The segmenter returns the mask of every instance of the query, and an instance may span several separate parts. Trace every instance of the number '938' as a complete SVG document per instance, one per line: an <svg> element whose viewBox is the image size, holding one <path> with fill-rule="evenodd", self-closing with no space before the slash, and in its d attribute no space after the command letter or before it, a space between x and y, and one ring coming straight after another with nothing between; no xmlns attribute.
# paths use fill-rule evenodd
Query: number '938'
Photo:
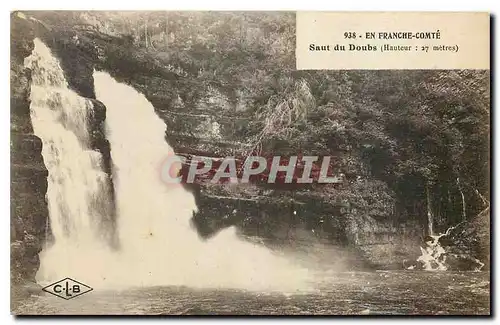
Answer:
<svg viewBox="0 0 500 325"><path fill-rule="evenodd" d="M354 32L345 32L344 34L344 38L347 39L351 39L356 38L356 33Z"/></svg>

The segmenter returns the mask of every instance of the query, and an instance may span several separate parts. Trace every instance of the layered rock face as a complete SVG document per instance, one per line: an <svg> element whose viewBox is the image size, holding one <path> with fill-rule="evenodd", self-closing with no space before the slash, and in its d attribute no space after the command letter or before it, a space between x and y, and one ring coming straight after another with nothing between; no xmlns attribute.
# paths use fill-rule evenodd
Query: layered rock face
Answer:
<svg viewBox="0 0 500 325"><path fill-rule="evenodd" d="M25 281L35 282L35 276L39 266L38 254L41 250L47 227L48 213L45 195L47 188L47 171L44 165L41 153L42 143L40 139L34 135L30 117L30 71L24 67L24 58L30 55L34 46L33 41L35 31L32 24L19 16L14 15L12 19L11 42L11 74L10 78L11 86L11 281L16 284Z"/></svg>
<svg viewBox="0 0 500 325"><path fill-rule="evenodd" d="M390 215L382 215L382 220L377 220L372 216L359 213L345 201L332 199L336 194L353 186L349 180L338 177L344 181L335 185L279 184L254 183L246 184L213 184L201 181L198 201L199 211L194 217L200 233L208 237L224 227L235 225L244 235L264 238L270 244L280 244L309 247L317 243L353 248L347 257L353 267L368 266L380 268L402 268L404 260L411 260L418 257L425 227L416 221L397 223L391 220ZM190 157L195 154L213 157L244 156L252 147L251 143L245 142L245 138L236 132L239 124L251 123L251 117L220 115L225 110L212 104L211 109L217 112L197 111L159 112L167 124L167 141L175 148L177 153ZM272 155L285 157L296 154L294 148L287 148L270 151ZM338 155L344 154L340 151L331 154Z"/></svg>

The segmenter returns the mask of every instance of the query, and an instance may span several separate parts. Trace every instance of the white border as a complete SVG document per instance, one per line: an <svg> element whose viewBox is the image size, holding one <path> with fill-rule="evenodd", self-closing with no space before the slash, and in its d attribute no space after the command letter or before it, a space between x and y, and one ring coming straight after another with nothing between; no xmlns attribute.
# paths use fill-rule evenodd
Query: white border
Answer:
<svg viewBox="0 0 500 325"><path fill-rule="evenodd" d="M393 0L379 0L375 1L365 0L332 1L310 0L306 1L292 0L279 0L275 1L263 0L242 1L216 0L207 1L199 0L188 0L172 2L157 0L146 0L138 2L107 2L100 0L89 0L82 2L71 2L63 0L49 0L45 1L25 0L14 5L11 9L25 10L35 8L41 10L53 10L54 8L68 10L290 10L294 11L303 10L310 10L357 11L472 11L491 11L496 2L485 0L442 2L434 0L403 1Z"/></svg>
<svg viewBox="0 0 500 325"><path fill-rule="evenodd" d="M25 0L10 7L2 0L0 43L2 47L1 56L2 79L2 105L0 111L1 133L0 150L2 154L0 161L0 181L2 216L1 237L5 243L0 245L1 260L4 267L0 269L2 274L1 309L1 324L8 324L14 322L14 318L10 314L10 278L7 263L10 254L8 242L10 234L9 219L10 212L9 207L10 198L9 193L10 162L8 158L10 154L10 149L7 143L10 127L9 109L10 105L9 82L7 78L9 74L9 57L8 48L10 34L9 17L9 12L13 10L31 9L46 10L178 10L289 10L293 11L304 10L343 11L486 11L499 14L499 1L490 1L484 0L440 2L436 0L415 0L411 1L391 0L348 0L340 2L316 0L282 0L278 1L260 0L244 1L240 2L227 0L187 0L172 2L156 0L142 0L138 2L105 2L101 0L88 0L81 2L72 2L65 0ZM500 202L500 191L495 191L493 216L496 216L497 206ZM492 233L499 234L499 222L495 221ZM343 324L351 321L347 319L334 319L335 324ZM500 149L500 142L497 138L494 145L496 154ZM418 322L434 323L439 320L433 320L423 319ZM377 319L372 321L381 324L385 323L387 319ZM500 114L496 113L494 124L499 124ZM498 79L494 85L494 92L498 95ZM493 108L498 107L498 97L494 95L495 101ZM478 321L467 317L464 321L473 323ZM94 324L101 324L105 321L93 319ZM62 322L75 323L76 319L69 319ZM139 324L147 319L133 319ZM498 178L496 174L493 181L496 186ZM498 239L495 243L495 251L498 251ZM248 323L250 320L239 320L240 323ZM498 53L498 45L495 43L495 53ZM167 322L178 322L174 319L168 319ZM493 308L497 310L498 298ZM308 320L303 319L295 321L304 322ZM402 322L403 318L394 321ZM499 274L497 268L494 275ZM279 322L288 321L275 319ZM495 283L500 280L497 276ZM499 159L495 156L495 162ZM269 322L268 319L261 322ZM354 322L362 321L359 319Z"/></svg>

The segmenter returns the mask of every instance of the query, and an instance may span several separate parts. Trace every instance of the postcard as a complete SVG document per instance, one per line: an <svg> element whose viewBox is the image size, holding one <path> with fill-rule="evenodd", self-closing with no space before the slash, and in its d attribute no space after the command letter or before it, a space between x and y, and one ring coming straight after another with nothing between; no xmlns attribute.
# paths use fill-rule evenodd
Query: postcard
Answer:
<svg viewBox="0 0 500 325"><path fill-rule="evenodd" d="M11 13L10 74L11 213L10 222L11 312L15 315L446 315L490 315L490 13L482 12L94 11L15 11Z"/></svg>

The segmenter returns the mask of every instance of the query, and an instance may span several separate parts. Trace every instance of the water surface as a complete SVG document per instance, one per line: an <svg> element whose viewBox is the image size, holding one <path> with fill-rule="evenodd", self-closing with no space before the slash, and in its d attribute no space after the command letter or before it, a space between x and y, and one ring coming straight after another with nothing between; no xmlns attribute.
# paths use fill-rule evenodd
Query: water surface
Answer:
<svg viewBox="0 0 500 325"><path fill-rule="evenodd" d="M271 292L253 292L238 290L197 289L185 287L153 287L111 291L95 289L89 293L70 300L64 300L48 294L40 297L33 296L27 300L19 302L13 313L35 315L81 314L94 315L208 315L212 314L255 315L308 315L315 314L344 315L348 314L375 315L405 315L410 314L433 315L490 315L490 272L438 272L416 271L377 271L375 272L322 272L320 282L315 284L310 292L289 293Z"/></svg>

